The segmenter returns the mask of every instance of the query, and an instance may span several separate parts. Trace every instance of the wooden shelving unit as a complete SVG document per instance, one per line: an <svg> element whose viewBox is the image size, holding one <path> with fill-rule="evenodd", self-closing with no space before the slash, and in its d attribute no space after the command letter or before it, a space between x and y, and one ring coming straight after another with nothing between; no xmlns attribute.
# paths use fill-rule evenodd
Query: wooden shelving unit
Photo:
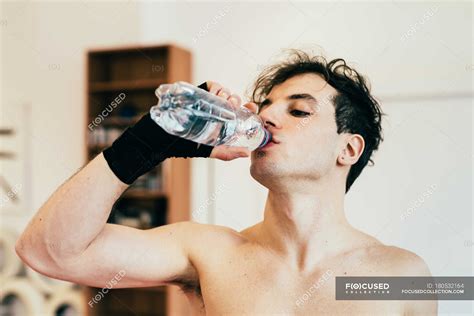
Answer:
<svg viewBox="0 0 474 316"><path fill-rule="evenodd" d="M148 90L153 89L157 87L165 81L160 80L150 79L143 79L141 80L118 81L112 82L97 82L90 85L90 91L93 92L121 91L144 90Z"/></svg>
<svg viewBox="0 0 474 316"><path fill-rule="evenodd" d="M160 84L182 80L190 82L192 77L191 68L191 53L184 49L173 45L143 46L90 50L87 54L87 103L86 156L89 161L112 143L128 126L132 125L158 101L154 91ZM153 170L138 179L121 197L115 204L108 222L132 226L144 229L190 219L190 161L186 159L168 159ZM187 299L174 287L156 287L151 288L113 289L91 308L87 305L88 316L113 315L117 316L134 315L146 316L151 315L184 315L189 314ZM87 302L99 292L99 288L85 287L84 292Z"/></svg>

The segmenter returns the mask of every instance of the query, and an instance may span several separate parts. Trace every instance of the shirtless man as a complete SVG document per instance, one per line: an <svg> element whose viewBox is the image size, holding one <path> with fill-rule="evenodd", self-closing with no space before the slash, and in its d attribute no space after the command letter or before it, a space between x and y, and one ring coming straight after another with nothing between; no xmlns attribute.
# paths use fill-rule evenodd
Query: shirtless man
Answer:
<svg viewBox="0 0 474 316"><path fill-rule="evenodd" d="M122 270L127 272L114 288L178 285L185 291L196 315L386 315L437 314L437 301L374 301L335 300L335 276L430 276L429 269L422 259L409 251L386 245L351 226L344 215L344 196L382 140L380 124L381 113L378 104L371 96L363 78L341 60L329 62L297 51L293 59L264 71L257 80L251 102L244 105L260 115L273 138L273 143L251 153L245 148L212 147L209 157L229 161L240 156L251 156L250 176L269 189L264 211L264 221L239 232L226 227L188 222L181 222L146 230L106 223L113 204L130 185L117 177L123 167L106 160L103 152L57 189L35 215L17 242L16 251L25 263L44 275L85 285L101 288ZM234 106L241 106L241 99L215 82L206 82L210 92L228 100Z"/></svg>

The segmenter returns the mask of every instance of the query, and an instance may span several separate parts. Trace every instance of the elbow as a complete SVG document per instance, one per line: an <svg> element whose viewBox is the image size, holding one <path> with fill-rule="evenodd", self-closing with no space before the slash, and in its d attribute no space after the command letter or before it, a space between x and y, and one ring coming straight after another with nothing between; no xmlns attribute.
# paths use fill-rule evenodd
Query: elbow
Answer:
<svg viewBox="0 0 474 316"><path fill-rule="evenodd" d="M17 239L15 243L15 251L17 255L21 260L23 262L27 265L27 261L26 254L27 253L26 246L24 241L21 236L20 238Z"/></svg>
<svg viewBox="0 0 474 316"><path fill-rule="evenodd" d="M17 255L25 265L36 272L48 277L56 279L68 281L64 277L64 275L66 270L63 264L59 265L57 261L52 259L48 254L34 246L29 244L20 238L16 241L15 246L15 251Z"/></svg>
<svg viewBox="0 0 474 316"><path fill-rule="evenodd" d="M27 227L20 235L16 240L14 248L17 255L24 264L30 267L38 262L37 258L35 258L38 251L38 247L40 238L37 232L32 231L28 225Z"/></svg>
<svg viewBox="0 0 474 316"><path fill-rule="evenodd" d="M15 246L15 250L16 254L25 266L30 268L38 272L40 272L37 267L38 263L37 260L32 259L30 254L33 252L29 249L27 247L23 240L20 238L16 241Z"/></svg>
<svg viewBox="0 0 474 316"><path fill-rule="evenodd" d="M15 243L15 251L17 255L24 264L34 269L33 265L39 261L31 257L35 252L30 245L29 247L26 241L25 241L23 236L22 235Z"/></svg>
<svg viewBox="0 0 474 316"><path fill-rule="evenodd" d="M75 262L78 256L76 250L72 251L62 243L55 240L53 240L37 231L25 230L15 242L15 251L17 255L25 265L38 272L47 275L56 274L68 270L71 264Z"/></svg>
<svg viewBox="0 0 474 316"><path fill-rule="evenodd" d="M44 251L45 248L40 245L41 244L36 243L32 245L23 234L15 243L15 251L17 255L25 265L40 273L45 274L50 273L51 269L57 269L59 266L58 261L51 257L47 251Z"/></svg>

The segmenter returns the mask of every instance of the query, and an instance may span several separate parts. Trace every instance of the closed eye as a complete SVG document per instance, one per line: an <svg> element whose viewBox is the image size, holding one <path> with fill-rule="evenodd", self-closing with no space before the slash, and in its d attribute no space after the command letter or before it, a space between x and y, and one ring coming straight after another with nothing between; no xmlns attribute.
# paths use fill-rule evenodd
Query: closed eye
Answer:
<svg viewBox="0 0 474 316"><path fill-rule="evenodd" d="M293 110L289 112L294 116L299 117L303 117L311 115L311 113L306 112L298 110Z"/></svg>

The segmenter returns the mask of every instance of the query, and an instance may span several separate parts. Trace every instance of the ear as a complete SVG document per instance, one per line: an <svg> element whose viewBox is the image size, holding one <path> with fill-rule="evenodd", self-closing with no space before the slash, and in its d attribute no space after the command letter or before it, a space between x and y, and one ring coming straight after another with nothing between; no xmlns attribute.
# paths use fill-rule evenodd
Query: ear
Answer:
<svg viewBox="0 0 474 316"><path fill-rule="evenodd" d="M345 140L346 146L339 155L337 159L337 162L342 165L352 165L356 163L363 152L365 146L365 142L362 136L358 134L347 134L347 138Z"/></svg>

